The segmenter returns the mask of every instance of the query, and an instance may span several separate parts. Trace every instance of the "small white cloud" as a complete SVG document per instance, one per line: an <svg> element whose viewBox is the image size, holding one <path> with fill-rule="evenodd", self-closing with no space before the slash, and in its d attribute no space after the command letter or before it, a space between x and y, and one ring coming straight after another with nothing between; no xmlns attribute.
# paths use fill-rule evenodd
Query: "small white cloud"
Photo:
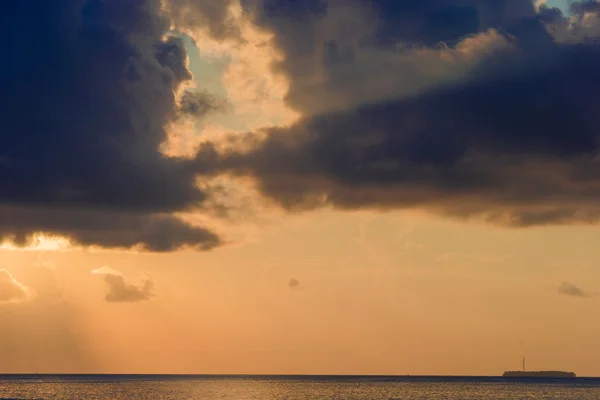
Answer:
<svg viewBox="0 0 600 400"><path fill-rule="evenodd" d="M0 303L20 303L32 299L35 295L35 291L32 289L27 287L15 279L9 271L2 269L0 272Z"/></svg>
<svg viewBox="0 0 600 400"><path fill-rule="evenodd" d="M154 295L153 289L154 287L154 281L149 277L144 278L138 286L127 281L126 281L120 272L107 266L102 267L91 271L92 274L103 275L108 288L105 298L106 301L111 302L136 302L149 301Z"/></svg>

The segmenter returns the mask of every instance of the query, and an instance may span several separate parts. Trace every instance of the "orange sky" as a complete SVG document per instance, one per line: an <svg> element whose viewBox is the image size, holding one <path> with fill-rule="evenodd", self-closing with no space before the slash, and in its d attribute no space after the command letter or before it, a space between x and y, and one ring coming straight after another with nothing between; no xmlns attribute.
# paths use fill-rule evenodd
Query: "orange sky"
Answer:
<svg viewBox="0 0 600 400"><path fill-rule="evenodd" d="M193 214L186 218L206 218L228 238L229 244L208 252L181 251L163 254L60 248L16 250L6 246L1 250L3 274L0 284L18 293L0 304L0 372L14 372L358 374L448 374L497 375L508 369L518 369L524 355L530 368L572 370L580 376L600 376L598 341L600 322L596 317L600 299L600 255L595 249L600 237L600 230L593 226L548 227L511 229L447 220L414 212L345 212L326 209L310 213L287 215L258 200L255 192L240 183L228 182L244 218L233 221ZM265 34L247 26L243 32L249 43L245 48L215 42L201 32L191 32L202 51L188 43L191 66L197 86L226 96L233 108L196 126L187 126L172 144L171 151L185 153L203 138L213 139L223 132L241 132L267 126L288 124L299 117L284 101L288 84L269 69L277 53L263 44ZM268 93L253 97L267 86Z"/></svg>
<svg viewBox="0 0 600 400"><path fill-rule="evenodd" d="M518 368L524 354L531 369L568 369L583 375L598 375L594 346L600 330L595 314L599 299L562 295L557 290L562 282L571 282L592 293L597 289L599 256L592 249L599 233L593 228L549 228L517 231L462 224L400 214L338 213L325 211L286 219L262 230L253 242L205 253L183 252L162 255L107 252L66 251L62 252L3 251L4 266L18 281L36 291L36 299L2 307L4 323L0 335L3 355L0 365L7 372L276 373L421 374L499 374L505 369ZM144 302L114 303L104 301L107 285L92 270L104 266L120 271L130 283L137 284L146 272L155 283L155 296ZM298 287L288 285L291 278L298 280Z"/></svg>

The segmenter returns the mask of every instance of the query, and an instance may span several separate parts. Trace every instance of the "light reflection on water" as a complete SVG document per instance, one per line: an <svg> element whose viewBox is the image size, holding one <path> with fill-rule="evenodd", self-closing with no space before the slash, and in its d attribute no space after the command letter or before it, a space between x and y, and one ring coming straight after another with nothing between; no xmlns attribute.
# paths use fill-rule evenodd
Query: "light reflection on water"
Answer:
<svg viewBox="0 0 600 400"><path fill-rule="evenodd" d="M63 377L56 376L43 378L29 377L0 378L0 399L126 399L130 400L147 399L253 400L311 400L315 399L344 400L481 400L600 400L600 380L575 380L567 382L553 381L509 381L498 379L412 379L406 378L386 379L358 378L348 379L322 378L312 379L308 378L206 377L131 377L107 376Z"/></svg>

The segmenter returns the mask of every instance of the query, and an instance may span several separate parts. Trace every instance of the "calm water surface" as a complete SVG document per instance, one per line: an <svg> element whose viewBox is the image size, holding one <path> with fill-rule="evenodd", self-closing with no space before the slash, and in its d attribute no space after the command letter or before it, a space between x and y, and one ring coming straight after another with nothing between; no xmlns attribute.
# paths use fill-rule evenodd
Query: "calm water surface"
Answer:
<svg viewBox="0 0 600 400"><path fill-rule="evenodd" d="M0 376L0 399L126 399L130 400L145 399L258 400L306 400L310 399L349 400L476 400L484 399L501 400L600 400L600 379L579 379L567 381L553 380L504 380L500 378L371 377L296 377L154 376L118 376L114 375L92 376L14 376Z"/></svg>

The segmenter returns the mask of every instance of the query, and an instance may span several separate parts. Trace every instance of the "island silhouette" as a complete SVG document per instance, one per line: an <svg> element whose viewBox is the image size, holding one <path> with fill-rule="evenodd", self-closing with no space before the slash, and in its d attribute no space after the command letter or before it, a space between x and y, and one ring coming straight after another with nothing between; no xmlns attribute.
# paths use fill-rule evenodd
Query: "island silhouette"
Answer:
<svg viewBox="0 0 600 400"><path fill-rule="evenodd" d="M523 356L522 366L522 370L508 371L504 371L503 377L514 378L575 378L576 374L572 372L568 372L555 370L541 371L527 371L525 367L525 359Z"/></svg>

